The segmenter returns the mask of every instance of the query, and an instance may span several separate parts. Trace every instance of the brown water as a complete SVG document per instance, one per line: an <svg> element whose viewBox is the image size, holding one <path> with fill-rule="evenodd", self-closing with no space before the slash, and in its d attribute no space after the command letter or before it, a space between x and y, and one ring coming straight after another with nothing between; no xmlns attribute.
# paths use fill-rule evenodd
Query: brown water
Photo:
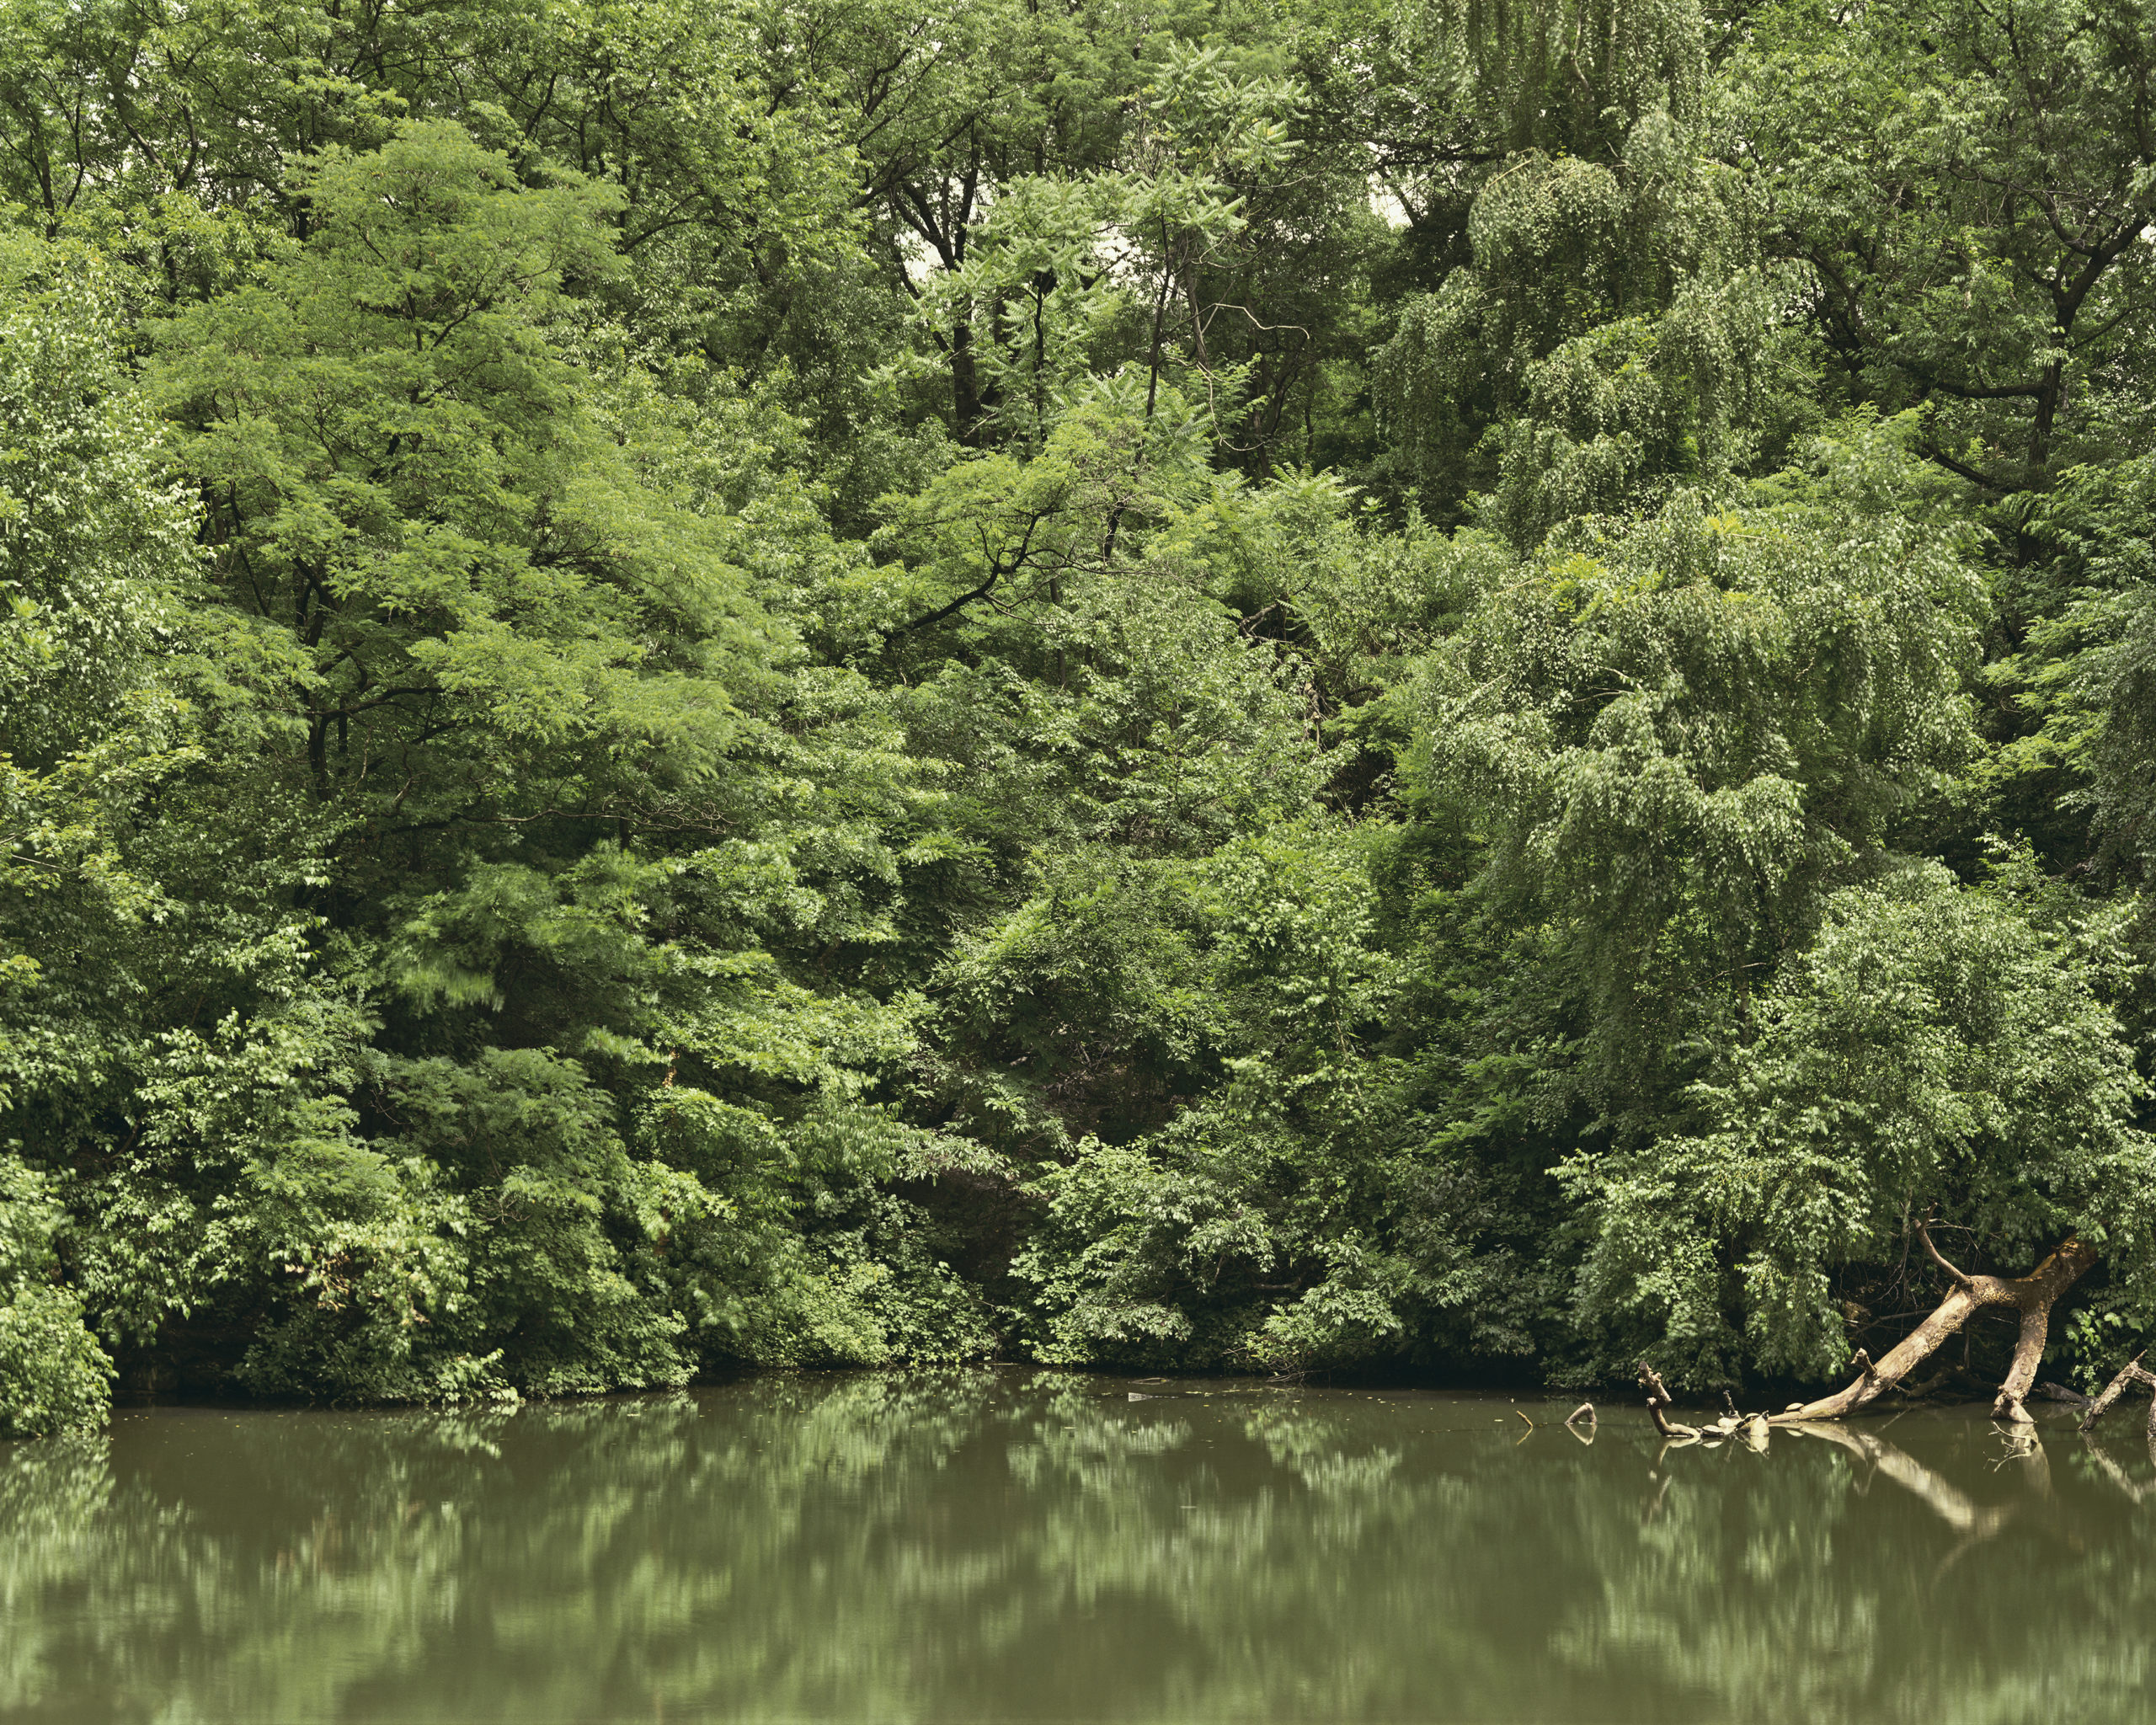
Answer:
<svg viewBox="0 0 2156 1725"><path fill-rule="evenodd" d="M471 1415L161 1409L123 1413L99 1441L0 1446L0 1719L79 1722L1229 1720L2076 1722L2156 1719L2156 1492L2137 1407L2091 1445L2053 1416L2024 1455L1976 1411L1864 1422L1849 1445L1777 1434L1769 1450L1661 1449L1636 1413L1613 1409L1590 1446L1560 1426L1565 1407L1453 1395L1151 1383L1004 1371L765 1379L676 1397Z"/></svg>

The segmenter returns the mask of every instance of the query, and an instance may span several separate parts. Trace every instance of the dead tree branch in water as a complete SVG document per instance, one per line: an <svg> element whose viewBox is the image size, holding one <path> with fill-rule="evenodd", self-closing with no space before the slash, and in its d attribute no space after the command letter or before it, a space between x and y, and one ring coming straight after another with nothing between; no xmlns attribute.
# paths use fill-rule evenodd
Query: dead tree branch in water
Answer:
<svg viewBox="0 0 2156 1725"><path fill-rule="evenodd" d="M1648 1412L1659 1435L1665 1439L1679 1439L1696 1441L1702 1434L1697 1428L1669 1421L1665 1410L1672 1405L1673 1399L1659 1375L1644 1359L1638 1365L1640 1386L1646 1391Z"/></svg>
<svg viewBox="0 0 2156 1725"><path fill-rule="evenodd" d="M2127 1363L2092 1403L2077 1430L2087 1435L2104 1415L2137 1383L2156 1389L2156 1375L2142 1364L2143 1355L2138 1354ZM2148 1434L2153 1452L2156 1452L2156 1399L2152 1399L2148 1423Z"/></svg>
<svg viewBox="0 0 2156 1725"><path fill-rule="evenodd" d="M1993 1418L2016 1424L2032 1423L2025 1407L2048 1334L2052 1306L2098 1258L2096 1249L2077 1239L2068 1238L2025 1278L1968 1275L1946 1260L1932 1241L1926 1223L1918 1223L1915 1230L1928 1255L1948 1276L1952 1285L1933 1313L1876 1365L1860 1349L1852 1363L1859 1368L1858 1378L1837 1394L1793 1407L1771 1418L1774 1425L1843 1418L1899 1386L1908 1374L1938 1349L1980 1309L2003 1306L2020 1311L2021 1322L2012 1363L1993 1405Z"/></svg>

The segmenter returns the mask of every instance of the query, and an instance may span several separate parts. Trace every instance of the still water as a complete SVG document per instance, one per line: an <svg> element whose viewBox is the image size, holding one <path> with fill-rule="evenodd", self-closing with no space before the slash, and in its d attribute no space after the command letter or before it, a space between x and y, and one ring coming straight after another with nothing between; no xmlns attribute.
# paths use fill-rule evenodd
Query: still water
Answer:
<svg viewBox="0 0 2156 1725"><path fill-rule="evenodd" d="M1159 1383L1001 1370L941 1375L766 1378L672 1397L469 1415L163 1408L122 1413L103 1439L0 1446L0 1719L62 1722L1136 1721L1975 1721L2156 1720L2156 1475L2133 1407L2090 1444L2051 1415L2034 1446L2006 1440L1977 1411L1915 1413L1854 1425L1844 1441L1777 1433L1769 1448L1662 1450L1639 1414L1610 1408L1590 1445L1562 1427L1563 1407L1458 1395Z"/></svg>

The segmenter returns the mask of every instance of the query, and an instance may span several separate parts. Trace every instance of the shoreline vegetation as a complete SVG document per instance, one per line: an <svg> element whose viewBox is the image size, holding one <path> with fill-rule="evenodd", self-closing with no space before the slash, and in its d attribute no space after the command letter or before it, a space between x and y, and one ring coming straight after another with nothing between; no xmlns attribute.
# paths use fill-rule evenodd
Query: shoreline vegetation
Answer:
<svg viewBox="0 0 2156 1725"><path fill-rule="evenodd" d="M99 1425L118 1395L459 1404L678 1386L711 1372L1014 1360L1102 1370L1502 1381L1600 1399L1793 1392L1790 1418L1840 1418L1895 1391L1981 1386L2009 1428L2044 1381L2118 1401L2156 1327L2156 0L1960 5L1683 0L21 0L0 13L0 1436Z"/></svg>

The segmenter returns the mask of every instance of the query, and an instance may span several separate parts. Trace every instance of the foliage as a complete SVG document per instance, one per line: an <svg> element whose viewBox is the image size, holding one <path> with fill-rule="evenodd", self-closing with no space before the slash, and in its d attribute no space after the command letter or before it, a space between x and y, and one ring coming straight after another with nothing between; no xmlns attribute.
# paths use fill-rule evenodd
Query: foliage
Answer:
<svg viewBox="0 0 2156 1725"><path fill-rule="evenodd" d="M2073 1347L2143 1322L2156 1256L2142 1212L2151 997L2152 510L2147 19L2041 0L1987 8L1334 0L1305 8L864 0L717 6L25 3L0 32L0 1125L9 1416L24 1429L94 1419L105 1386L440 1402L668 1386L724 1365L1039 1360L1595 1375L1644 1333L1680 1338L1698 1374L1813 1373L1906 1295L1913 1221L1935 1211L1972 1265L2014 1269L2064 1228L2104 1242Z"/></svg>
<svg viewBox="0 0 2156 1725"><path fill-rule="evenodd" d="M99 1423L109 1397L111 1362L83 1324L83 1304L73 1289L55 1284L52 1238L65 1218L40 1178L12 1156L0 1163L0 1437L37 1437L56 1430Z"/></svg>
<svg viewBox="0 0 2156 1725"><path fill-rule="evenodd" d="M1833 1294L1835 1272L1892 1255L1914 1216L1996 1242L2031 1261L2066 1232L2105 1245L2121 1267L2145 1264L2156 1140L2128 1124L2144 1087L2115 1019L2096 997L2084 952L2105 933L2058 923L2063 907L2020 853L1983 887L1963 887L1936 865L1910 865L1873 885L1844 888L1827 901L1818 937L1762 1001L1758 1038L1736 1053L1727 1080L1697 1091L1710 1130L1657 1145L1652 1156L1584 1156L1566 1169L1566 1182L1597 1204L1604 1220L1584 1279L1589 1304L1653 1311L1673 1347L1728 1372L1748 1355L1769 1369L1830 1372L1846 1354L1848 1321ZM2149 1289L2132 1272L2113 1292L2145 1323Z"/></svg>
<svg viewBox="0 0 2156 1725"><path fill-rule="evenodd" d="M1932 457L1992 495L2045 487L2049 472L2089 453L2116 457L2100 416L2087 414L2104 384L2136 374L2147 363L2153 263L2143 236L2156 210L2156 140L2148 120L2156 56L2156 19L2143 0L2093 8L2073 0L2015 0L2008 6L1886 4L1849 18L1810 1L1766 9L1732 67L1732 94L1747 124L1743 152L1774 212L1778 248L1805 261L1833 387L1891 411L1921 404Z"/></svg>
<svg viewBox="0 0 2156 1725"><path fill-rule="evenodd" d="M1777 466L1805 409L1787 398L1803 374L1803 344L1781 326L1778 296L1788 289L1762 254L1752 190L1742 174L1699 153L1700 132L1657 110L1634 124L1615 162L1525 152L1480 187L1466 221L1472 264L1451 272L1436 292L1409 300L1380 362L1380 402L1401 467L1434 510L1477 513L1524 552L1566 519L1649 508L1676 486L1725 487L1731 476Z"/></svg>
<svg viewBox="0 0 2156 1725"><path fill-rule="evenodd" d="M1820 478L1753 509L1710 514L1692 494L1620 527L1583 521L1556 537L1480 606L1422 673L1430 714L1422 772L1481 817L1488 884L1524 913L1551 919L1576 960L1573 985L1586 999L1587 1099L1628 1131L1653 1130L1682 1051L1744 1038L1752 985L1806 942L1822 888L1871 866L1897 825L1972 748L1959 685L1972 666L1983 600L1976 578L1957 556L1954 536L1863 501L1907 462L1888 439L1822 446Z"/></svg>

